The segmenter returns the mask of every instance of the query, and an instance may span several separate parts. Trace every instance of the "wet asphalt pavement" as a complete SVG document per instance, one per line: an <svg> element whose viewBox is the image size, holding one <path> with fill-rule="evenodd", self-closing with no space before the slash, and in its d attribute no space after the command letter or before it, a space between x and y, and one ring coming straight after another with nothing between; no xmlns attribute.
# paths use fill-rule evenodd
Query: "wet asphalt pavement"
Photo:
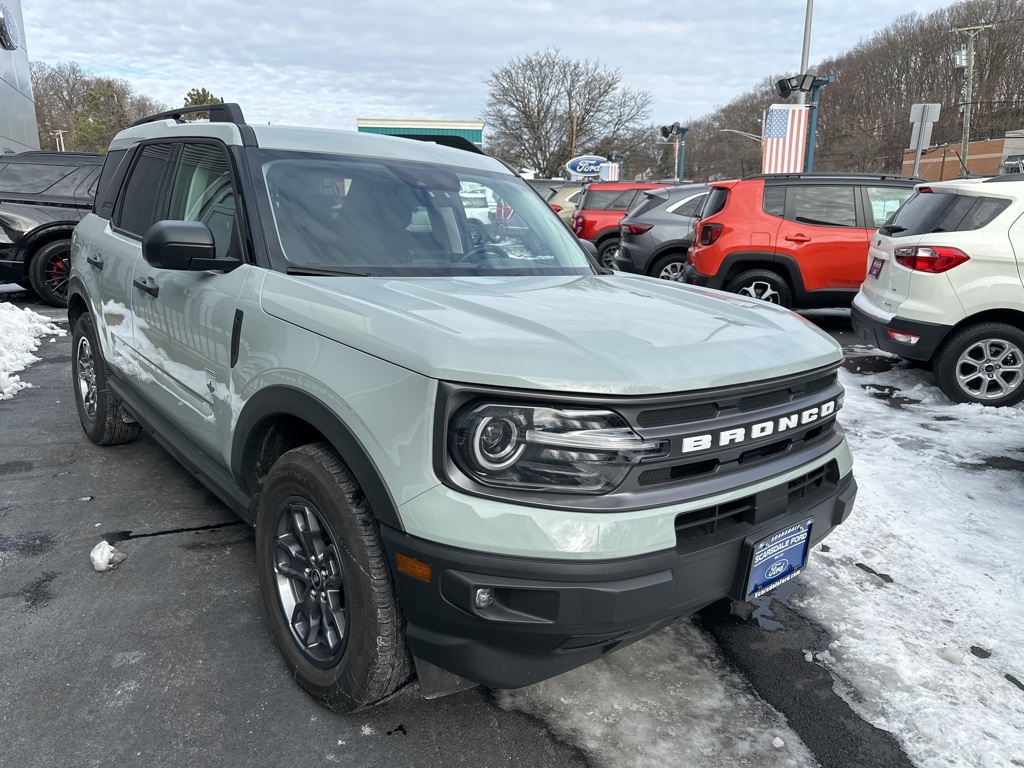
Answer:
<svg viewBox="0 0 1024 768"><path fill-rule="evenodd" d="M254 563L253 533L148 437L128 445L97 450L80 430L70 385L70 336L45 338L37 354L42 359L20 375L33 385L0 406L0 767L135 765L155 766L348 765L367 766L585 766L588 758L574 747L559 742L539 720L495 707L487 690L477 689L434 701L421 700L414 685L383 706L357 715L339 716L319 706L290 680L264 622ZM908 768L912 765L889 736L861 721L833 691L828 671L803 661L803 649L827 647L828 639L780 602L767 602L753 615L724 601L700 613L699 621L763 698L782 712L825 768ZM87 553L104 537L130 554L115 572L96 573ZM12 300L59 321L64 313L17 294ZM828 317L831 332L850 344L848 321Z"/></svg>

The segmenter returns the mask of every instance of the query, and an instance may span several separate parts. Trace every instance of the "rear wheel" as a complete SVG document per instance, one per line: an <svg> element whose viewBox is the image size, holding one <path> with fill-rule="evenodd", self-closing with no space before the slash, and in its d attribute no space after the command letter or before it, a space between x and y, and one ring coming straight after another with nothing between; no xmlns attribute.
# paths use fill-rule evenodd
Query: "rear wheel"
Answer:
<svg viewBox="0 0 1024 768"><path fill-rule="evenodd" d="M472 246L476 247L487 242L487 237L483 226L480 222L471 219L468 223L471 242Z"/></svg>
<svg viewBox="0 0 1024 768"><path fill-rule="evenodd" d="M732 280L726 287L727 291L757 299L789 308L792 304L792 292L786 281L776 272L765 269L753 269L742 273Z"/></svg>
<svg viewBox="0 0 1024 768"><path fill-rule="evenodd" d="M681 282L683 279L684 268L687 262L685 254L670 254L660 258L653 266L651 270L651 276L662 279Z"/></svg>
<svg viewBox="0 0 1024 768"><path fill-rule="evenodd" d="M65 239L46 244L33 254L29 263L29 280L34 291L48 304L58 307L67 307L67 297L68 281L70 270L71 240Z"/></svg>
<svg viewBox="0 0 1024 768"><path fill-rule="evenodd" d="M615 251L619 247L620 243L618 238L612 238L602 242L598 247L598 261L601 267L608 269L612 269L613 265L613 255Z"/></svg>
<svg viewBox="0 0 1024 768"><path fill-rule="evenodd" d="M363 493L330 447L323 443L301 446L282 455L267 475L260 498L256 529L257 562L263 600L269 626L291 674L316 700L337 711L350 712L379 703L398 691L411 677L412 667L404 636L404 619L394 594L390 573L377 526Z"/></svg>
<svg viewBox="0 0 1024 768"><path fill-rule="evenodd" d="M1017 327L1002 323L982 323L959 330L945 342L935 358L934 371L938 383L944 394L955 402L964 402L995 406L1009 406L1024 400L1024 331Z"/></svg>
<svg viewBox="0 0 1024 768"><path fill-rule="evenodd" d="M98 344L91 316L87 313L78 318L73 330L72 376L76 406L83 429L89 439L95 444L106 446L126 443L135 440L141 433L141 427L125 410L108 384L108 372Z"/></svg>

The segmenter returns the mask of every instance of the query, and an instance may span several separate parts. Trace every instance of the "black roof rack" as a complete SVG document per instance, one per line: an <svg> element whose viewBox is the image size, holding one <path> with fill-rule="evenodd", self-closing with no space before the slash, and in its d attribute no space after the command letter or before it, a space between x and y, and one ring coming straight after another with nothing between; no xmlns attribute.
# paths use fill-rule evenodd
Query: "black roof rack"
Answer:
<svg viewBox="0 0 1024 768"><path fill-rule="evenodd" d="M1024 181L1024 173L1014 172L1016 173L1009 173L996 176L986 179L983 183L1008 182L1017 182Z"/></svg>
<svg viewBox="0 0 1024 768"><path fill-rule="evenodd" d="M919 177L896 174L875 174L863 172L817 172L801 173L788 173L756 174L743 177L745 179L812 179L835 178L855 178L885 180L902 180L920 182L927 181Z"/></svg>
<svg viewBox="0 0 1024 768"><path fill-rule="evenodd" d="M132 127L158 121L170 119L180 122L183 115L208 112L210 116L210 122L224 122L239 125L245 124L245 120L239 105L235 103L218 103L198 106L183 107L159 113L142 118L132 123Z"/></svg>
<svg viewBox="0 0 1024 768"><path fill-rule="evenodd" d="M440 145L480 154L485 154L482 149L472 142L463 137L454 135L394 134L389 134L398 138L409 139L434 143Z"/></svg>

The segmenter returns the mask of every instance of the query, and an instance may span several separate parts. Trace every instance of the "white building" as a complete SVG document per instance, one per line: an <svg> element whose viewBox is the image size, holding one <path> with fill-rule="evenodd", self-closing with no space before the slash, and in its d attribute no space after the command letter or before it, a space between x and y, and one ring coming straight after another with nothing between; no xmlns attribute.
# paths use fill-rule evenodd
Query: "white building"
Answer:
<svg viewBox="0 0 1024 768"><path fill-rule="evenodd" d="M0 153L19 152L39 149L38 135L30 70L21 9L21 0L0 0Z"/></svg>

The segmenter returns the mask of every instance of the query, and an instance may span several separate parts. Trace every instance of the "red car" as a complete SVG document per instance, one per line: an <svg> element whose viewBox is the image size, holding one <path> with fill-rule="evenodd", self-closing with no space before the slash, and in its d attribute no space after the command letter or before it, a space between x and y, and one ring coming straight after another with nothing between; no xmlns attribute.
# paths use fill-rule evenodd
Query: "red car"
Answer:
<svg viewBox="0 0 1024 768"><path fill-rule="evenodd" d="M911 196L916 179L903 176L859 174L778 174L752 176L741 180L713 182L699 222L695 224L696 237L683 272L683 282L725 290L788 307L848 306L865 278L869 237Z"/></svg>
<svg viewBox="0 0 1024 768"><path fill-rule="evenodd" d="M613 252L619 245L619 222L627 212L644 199L643 191L670 186L666 184L639 182L595 182L587 186L571 221L572 229L579 238L591 241L598 249L598 259L602 266L611 269L613 260Z"/></svg>

